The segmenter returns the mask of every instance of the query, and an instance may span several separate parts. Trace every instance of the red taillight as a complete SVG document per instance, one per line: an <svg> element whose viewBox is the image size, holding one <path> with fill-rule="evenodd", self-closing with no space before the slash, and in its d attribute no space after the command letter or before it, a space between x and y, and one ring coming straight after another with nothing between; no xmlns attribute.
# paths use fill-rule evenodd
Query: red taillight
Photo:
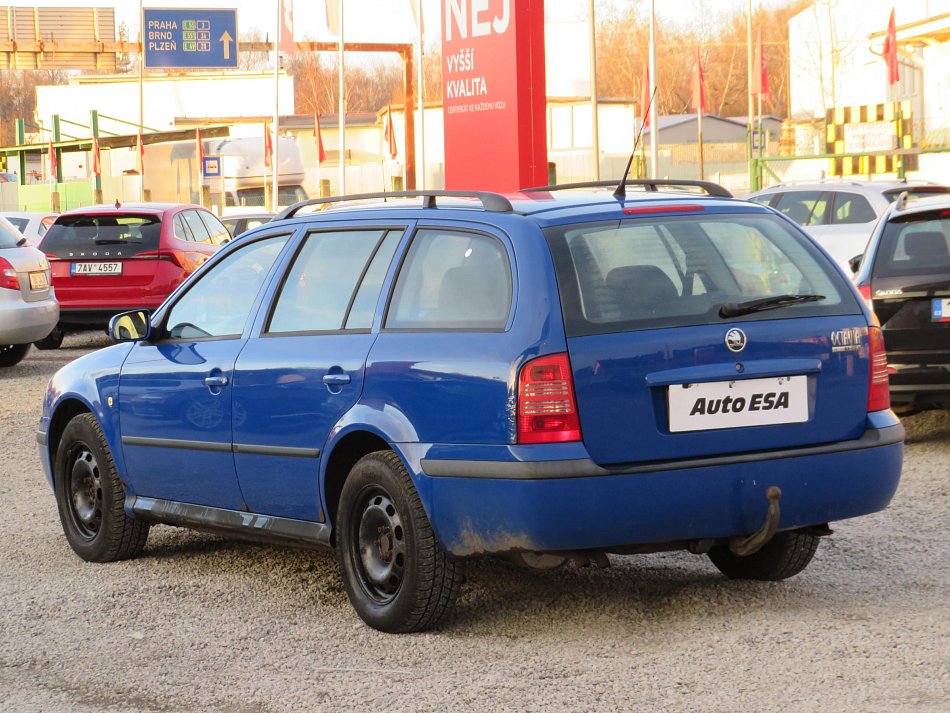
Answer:
<svg viewBox="0 0 950 713"><path fill-rule="evenodd" d="M19 290L20 286L16 270L6 259L0 257L0 288Z"/></svg>
<svg viewBox="0 0 950 713"><path fill-rule="evenodd" d="M884 410L890 408L889 383L887 360L883 335L879 327L871 326L868 330L868 336L870 372L870 378L867 408L868 412Z"/></svg>
<svg viewBox="0 0 950 713"><path fill-rule="evenodd" d="M518 386L518 443L552 443L582 440L577 410L571 368L566 352L537 358L525 364L521 369Z"/></svg>
<svg viewBox="0 0 950 713"><path fill-rule="evenodd" d="M187 260L186 254L181 251L155 250L157 251L149 251L141 252L136 255L137 258L152 259L159 259L166 260L171 262L180 268L185 268Z"/></svg>

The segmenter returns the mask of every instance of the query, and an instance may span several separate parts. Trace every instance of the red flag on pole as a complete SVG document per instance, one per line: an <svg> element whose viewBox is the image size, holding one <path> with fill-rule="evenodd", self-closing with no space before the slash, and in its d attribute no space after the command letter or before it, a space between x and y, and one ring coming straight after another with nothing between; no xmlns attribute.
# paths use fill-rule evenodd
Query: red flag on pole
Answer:
<svg viewBox="0 0 950 713"><path fill-rule="evenodd" d="M700 115L705 114L706 108L705 104L704 81L702 68L699 48L697 46L695 56L695 61L692 78L692 108Z"/></svg>
<svg viewBox="0 0 950 713"><path fill-rule="evenodd" d="M142 133L141 132L137 134L137 166L140 176L144 177L145 170L144 169L144 159L145 151Z"/></svg>
<svg viewBox="0 0 950 713"><path fill-rule="evenodd" d="M93 137L92 150L92 168L94 175L101 176L101 161L100 150L97 137Z"/></svg>
<svg viewBox="0 0 950 713"><path fill-rule="evenodd" d="M281 5L280 12L280 28L279 49L287 54L293 53L295 49L293 26L293 0L280 0Z"/></svg>
<svg viewBox="0 0 950 713"><path fill-rule="evenodd" d="M264 125L264 164L266 168L272 168L273 148L271 135L266 122Z"/></svg>
<svg viewBox="0 0 950 713"><path fill-rule="evenodd" d="M395 133L391 115L391 107L388 107L384 128L384 136L388 149L391 160L396 158L398 154Z"/></svg>
<svg viewBox="0 0 950 713"><path fill-rule="evenodd" d="M896 31L895 12L892 7L889 20L883 48L883 57L886 63L888 81L889 85L895 84L899 79L899 74Z"/></svg>
<svg viewBox="0 0 950 713"><path fill-rule="evenodd" d="M768 76L764 48L762 41L761 27L757 31L755 44L752 75L752 88L751 93L754 95L761 95L762 99L768 100L770 94Z"/></svg>
<svg viewBox="0 0 950 713"><path fill-rule="evenodd" d="M50 180L56 181L57 177L57 169L58 165L56 153L53 145L53 141L51 139L48 144L48 150L50 173Z"/></svg>
<svg viewBox="0 0 950 713"><path fill-rule="evenodd" d="M321 164L326 161L326 155L322 138L322 134L319 117L319 113L314 112L314 135L317 146L318 163Z"/></svg>
<svg viewBox="0 0 950 713"><path fill-rule="evenodd" d="M648 109L650 102L650 87L649 70L648 65L644 63L641 84L641 95L640 99L641 117L642 126L647 127L650 123L650 118Z"/></svg>

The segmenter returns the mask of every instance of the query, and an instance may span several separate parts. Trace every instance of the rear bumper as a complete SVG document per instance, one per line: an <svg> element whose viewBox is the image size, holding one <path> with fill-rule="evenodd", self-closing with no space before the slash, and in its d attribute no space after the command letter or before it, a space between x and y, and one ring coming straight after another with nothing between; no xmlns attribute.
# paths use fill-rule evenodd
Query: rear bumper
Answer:
<svg viewBox="0 0 950 713"><path fill-rule="evenodd" d="M58 303L52 298L36 302L24 302L17 291L0 289L0 344L28 344L46 337L56 325L60 311Z"/></svg>
<svg viewBox="0 0 950 713"><path fill-rule="evenodd" d="M815 525L875 512L887 507L899 483L903 454L903 426L898 423L868 430L861 439L811 448L744 455L730 460L704 461L609 471L583 459L526 463L485 464L491 475L439 475L427 479L432 523L444 547L456 557L515 550L548 551L603 548L746 535L760 528L769 504L764 493L771 484L782 488L780 528L786 529ZM447 473L450 461L421 460L426 473Z"/></svg>

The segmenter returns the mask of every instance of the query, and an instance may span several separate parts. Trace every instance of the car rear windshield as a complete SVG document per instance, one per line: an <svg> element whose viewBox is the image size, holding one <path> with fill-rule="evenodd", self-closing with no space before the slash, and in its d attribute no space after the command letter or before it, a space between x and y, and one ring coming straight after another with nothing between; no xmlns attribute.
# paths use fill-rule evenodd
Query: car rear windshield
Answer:
<svg viewBox="0 0 950 713"><path fill-rule="evenodd" d="M159 248L161 220L153 215L110 214L106 215L82 215L60 216L47 232L40 245L45 253L59 257L131 257L141 252L154 251Z"/></svg>
<svg viewBox="0 0 950 713"><path fill-rule="evenodd" d="M872 271L872 277L890 277L937 274L950 275L950 209L941 209L894 218L885 225Z"/></svg>
<svg viewBox="0 0 950 713"><path fill-rule="evenodd" d="M860 313L860 308L847 284L828 259L804 237L794 233L779 219L772 216L711 214L701 216L628 219L552 227L544 230L555 260L565 322L569 336L575 336L642 329L751 320ZM777 308L721 317L722 305L737 305L789 295L802 297L800 302Z"/></svg>
<svg viewBox="0 0 950 713"><path fill-rule="evenodd" d="M18 242L23 236L12 230L6 225L0 222L0 248L7 248L16 247Z"/></svg>

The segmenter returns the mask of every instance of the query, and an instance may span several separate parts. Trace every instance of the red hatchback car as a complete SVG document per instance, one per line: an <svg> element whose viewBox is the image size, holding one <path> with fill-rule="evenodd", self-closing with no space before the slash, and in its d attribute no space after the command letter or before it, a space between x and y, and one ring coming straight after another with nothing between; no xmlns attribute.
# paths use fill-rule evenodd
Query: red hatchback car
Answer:
<svg viewBox="0 0 950 713"><path fill-rule="evenodd" d="M77 208L62 213L50 227L39 246L49 259L53 283L61 306L59 325L47 338L35 344L42 349L58 349L67 331L105 328L113 315L132 309L155 309L187 277L231 237L227 229L210 211L197 205L151 203L117 204Z"/></svg>

